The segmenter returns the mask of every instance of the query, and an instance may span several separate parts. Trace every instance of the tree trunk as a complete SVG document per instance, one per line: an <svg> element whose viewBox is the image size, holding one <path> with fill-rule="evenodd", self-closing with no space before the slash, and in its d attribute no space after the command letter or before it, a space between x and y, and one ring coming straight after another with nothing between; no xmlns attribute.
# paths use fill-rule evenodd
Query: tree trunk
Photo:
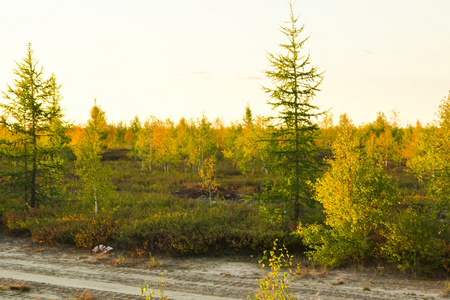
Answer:
<svg viewBox="0 0 450 300"><path fill-rule="evenodd" d="M209 194L210 206L210 210L212 210L212 198L211 187L209 187L208 191L209 189Z"/></svg>
<svg viewBox="0 0 450 300"><path fill-rule="evenodd" d="M27 142L25 142L24 145L24 166L25 170L24 174L25 178L26 176L25 181L28 182L28 159L27 146ZM26 184L25 189L25 195L24 197L25 203L29 203L29 197L30 187L28 187L28 184Z"/></svg>
<svg viewBox="0 0 450 300"><path fill-rule="evenodd" d="M94 198L95 206L94 213L95 211L95 216L97 216L98 207L97 192L95 178L94 181L94 187L93 185L94 193Z"/></svg>
<svg viewBox="0 0 450 300"><path fill-rule="evenodd" d="M299 187L300 180L299 167L299 132L298 107L299 101L298 97L297 80L297 75L295 79L295 84L293 92L295 96L294 98L295 104L294 116L295 116L294 122L295 126L294 128L295 132L295 152L294 156L295 162L295 183L294 194L295 192L294 199L294 221L298 223L300 216L300 210ZM294 74L298 74L296 68L294 65Z"/></svg>
<svg viewBox="0 0 450 300"><path fill-rule="evenodd" d="M31 184L31 194L30 205L33 209L37 206L36 191L36 187L37 167L37 147L36 132L34 122L33 123L33 146L32 163Z"/></svg>

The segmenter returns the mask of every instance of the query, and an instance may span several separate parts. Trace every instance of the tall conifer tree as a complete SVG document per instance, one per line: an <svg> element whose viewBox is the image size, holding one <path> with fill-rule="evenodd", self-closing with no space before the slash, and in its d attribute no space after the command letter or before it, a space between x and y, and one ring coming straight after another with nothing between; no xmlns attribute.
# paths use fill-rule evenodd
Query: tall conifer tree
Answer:
<svg viewBox="0 0 450 300"><path fill-rule="evenodd" d="M275 170L283 179L281 193L285 201L285 211L293 211L293 217L295 221L299 220L302 203L310 199L310 189L308 182L314 178L319 166L318 149L316 142L319 131L316 118L321 114L313 103L313 99L322 80L322 75L316 67L310 65L309 54L304 54L304 45L308 38L301 38L305 26L297 27L298 19L294 14L292 2L290 5L290 21L285 25L281 26L281 31L287 38L287 43L279 45L285 53L268 54L271 69L265 72L267 77L272 81L274 87L264 87L265 92L270 96L268 103L279 113L275 119L274 132L271 140L275 146L271 151L277 163Z"/></svg>
<svg viewBox="0 0 450 300"><path fill-rule="evenodd" d="M8 85L6 92L2 92L6 103L0 103L0 107L3 113L0 122L11 134L9 139L0 140L3 145L1 155L11 166L8 171L1 174L4 179L0 181L13 186L15 190L23 191L24 200L31 207L35 207L44 199L54 196L57 190L56 183L59 178L57 171L62 169L61 152L67 144L67 139L64 134L66 124L61 120L63 115L60 103L59 87L53 74L49 79L44 79L43 68L39 68L33 54L30 43L28 45L26 56L22 61L18 63L14 73L17 77L12 86Z"/></svg>

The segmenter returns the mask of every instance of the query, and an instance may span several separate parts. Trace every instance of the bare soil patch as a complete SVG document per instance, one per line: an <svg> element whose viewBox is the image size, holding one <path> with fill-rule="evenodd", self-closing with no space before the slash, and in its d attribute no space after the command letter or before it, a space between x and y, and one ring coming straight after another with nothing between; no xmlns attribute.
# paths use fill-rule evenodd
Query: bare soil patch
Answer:
<svg viewBox="0 0 450 300"><path fill-rule="evenodd" d="M204 188L199 185L192 185L188 186L185 186L172 193L175 195L183 198L200 199L205 199L209 197L209 192ZM245 195L239 193L232 189L226 188L219 186L214 194L213 192L213 197L218 197L225 200L238 201L244 199Z"/></svg>
<svg viewBox="0 0 450 300"><path fill-rule="evenodd" d="M140 289L147 281L157 296L162 272L166 287L165 294L171 299L244 299L252 292L256 291L256 279L263 277L255 258L211 258L192 258L182 259L163 257L156 258L161 265L152 263L150 257L134 258L117 249L104 255L94 256L90 254L90 250L64 246L49 247L34 243L28 237L12 237L0 232L0 299L143 299L140 295ZM311 270L304 270L300 277L291 282L291 288L299 299L423 299L440 299L445 286L445 280L412 278L403 275L385 274L379 269L358 272L351 270L332 270L327 273ZM12 285L30 287L30 292L18 289L9 290Z"/></svg>

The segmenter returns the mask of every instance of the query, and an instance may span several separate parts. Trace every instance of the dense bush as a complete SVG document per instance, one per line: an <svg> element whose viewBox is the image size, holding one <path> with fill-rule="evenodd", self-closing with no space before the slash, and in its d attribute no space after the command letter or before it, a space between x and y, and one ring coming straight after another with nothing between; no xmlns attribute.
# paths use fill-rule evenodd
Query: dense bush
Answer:
<svg viewBox="0 0 450 300"><path fill-rule="evenodd" d="M315 184L316 200L322 204L326 215L325 224L312 224L305 226L299 226L298 232L303 238L306 244L313 248L309 253L316 261L328 265L337 266L343 262L352 261L361 263L372 257L377 250L377 244L374 240L381 234L382 229L395 205L399 203L399 194L391 179L384 171L375 158L360 149L358 140L349 133L345 133L338 137L333 146L334 159L329 159L328 162L331 167Z"/></svg>
<svg viewBox="0 0 450 300"><path fill-rule="evenodd" d="M71 244L75 244L75 239L76 235L82 232L86 226L87 220L84 216L80 215L70 215L54 218L50 217L50 216L33 220L35 221L34 226L30 228L33 240L41 243L52 244L64 243Z"/></svg>
<svg viewBox="0 0 450 300"><path fill-rule="evenodd" d="M156 194L153 200L146 197L124 206L123 209L114 209L108 213L102 212L97 216L90 214L69 214L46 209L11 213L7 213L3 221L9 229L19 231L30 231L34 241L50 244L65 243L83 247L90 248L97 244L109 244L118 249L124 249L133 250L138 248L154 253L162 253L178 256L229 253L258 253L270 247L276 238L292 249L301 249L301 243L300 239L281 229L269 226L261 220L256 209L246 204L223 203L211 209L204 203L197 203L187 200L181 200L170 196L166 197Z"/></svg>
<svg viewBox="0 0 450 300"><path fill-rule="evenodd" d="M191 255L226 252L232 250L241 252L265 249L270 246L273 240L279 237L286 241L290 245L299 244L299 240L280 230L269 230L260 226L256 215L245 206L229 208L215 208L211 211L204 208L199 208L185 212L149 214L145 219L140 219L123 226L121 231L116 240L121 245L128 248L138 247L144 244L153 252L158 251L174 255Z"/></svg>
<svg viewBox="0 0 450 300"><path fill-rule="evenodd" d="M408 207L392 216L392 221L388 223L386 231L386 242L382 247L384 255L391 261L397 263L399 268L403 270L424 271L431 271L443 266L450 272L450 232L446 231L441 221L425 207L420 211L412 207Z"/></svg>

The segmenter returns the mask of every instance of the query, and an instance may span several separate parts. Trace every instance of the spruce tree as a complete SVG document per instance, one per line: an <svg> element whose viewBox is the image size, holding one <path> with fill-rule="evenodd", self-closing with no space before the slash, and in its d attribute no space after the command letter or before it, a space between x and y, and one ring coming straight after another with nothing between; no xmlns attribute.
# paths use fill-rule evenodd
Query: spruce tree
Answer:
<svg viewBox="0 0 450 300"><path fill-rule="evenodd" d="M62 120L63 115L60 103L59 87L53 74L49 79L44 79L43 68L38 66L33 54L30 43L28 44L27 53L22 62L18 62L14 73L17 77L12 86L8 85L6 92L3 92L3 97L6 101L0 104L2 115L0 122L9 133L10 138L0 140L2 150L0 154L10 167L1 171L3 189L8 186L21 193L26 203L34 209L41 201L56 197L58 190L57 183L60 178L59 174L62 169L62 163L61 154L68 141L65 135L66 125Z"/></svg>
<svg viewBox="0 0 450 300"><path fill-rule="evenodd" d="M316 118L322 114L313 103L313 99L322 80L322 76L317 67L311 66L309 55L304 53L304 45L308 38L301 38L305 26L297 27L298 19L294 14L292 2L290 5L290 21L285 25L281 26L281 31L287 38L287 43L279 45L285 53L268 54L271 69L265 72L267 77L272 81L273 87L264 87L264 91L271 97L268 102L278 114L274 121L273 134L271 140L273 146L271 152L277 163L274 170L279 176L280 180L275 187L279 189L278 197L283 198L285 206L283 210L287 213L293 211L293 220L298 222L301 212L302 203L308 202L311 198L309 182L315 178L320 162L317 156L319 149L316 143L319 131Z"/></svg>

